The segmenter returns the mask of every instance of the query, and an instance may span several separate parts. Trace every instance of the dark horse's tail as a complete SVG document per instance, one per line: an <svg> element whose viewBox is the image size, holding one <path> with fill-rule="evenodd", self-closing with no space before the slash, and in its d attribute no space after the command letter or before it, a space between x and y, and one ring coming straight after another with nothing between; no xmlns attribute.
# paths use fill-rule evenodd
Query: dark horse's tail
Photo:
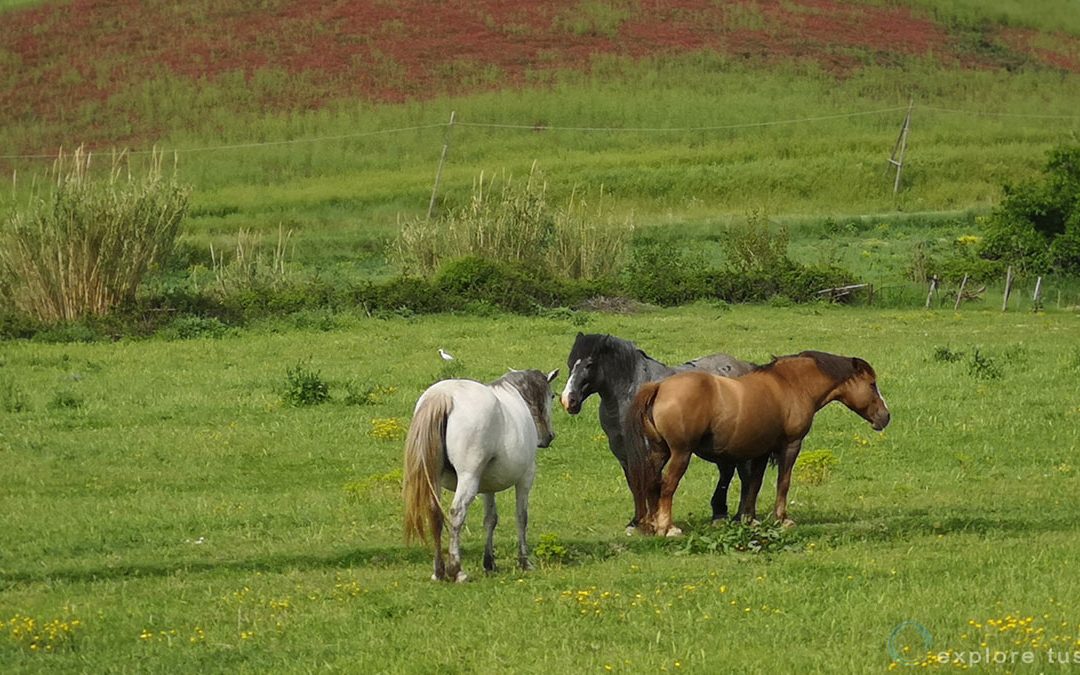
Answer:
<svg viewBox="0 0 1080 675"><path fill-rule="evenodd" d="M639 526L645 526L649 513L648 496L657 482L657 467L650 457L650 443L662 443L651 418L651 410L659 388L659 382L649 382L639 388L623 420L624 432L628 443L627 464L627 472L628 484L634 497L636 517Z"/></svg>

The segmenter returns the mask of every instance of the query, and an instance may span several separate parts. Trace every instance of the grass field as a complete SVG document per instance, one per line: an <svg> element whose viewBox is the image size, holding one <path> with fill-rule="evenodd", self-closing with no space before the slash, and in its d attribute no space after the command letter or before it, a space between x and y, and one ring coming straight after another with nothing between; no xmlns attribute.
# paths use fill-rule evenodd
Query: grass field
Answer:
<svg viewBox="0 0 1080 675"><path fill-rule="evenodd" d="M633 315L575 315L565 318L439 316L387 321L339 316L316 332L276 321L216 339L51 345L12 341L0 353L0 450L5 476L0 498L0 658L6 672L230 671L517 672L866 672L890 668L889 639L900 658L917 660L927 652L1030 651L1033 661L1003 668L1013 673L1056 669L1049 659L1080 650L1079 580L1071 571L1080 552L1080 482L1077 317L1067 312L899 311L824 307L780 308L695 306ZM795 473L792 513L799 525L770 553L686 553L687 542L625 537L630 497L600 434L594 399L576 419L556 410L554 446L541 452L531 511L535 571L522 575L513 569L512 500L502 496L497 552L504 567L492 576L480 574L480 508L474 508L464 547L472 582L461 586L429 582L430 551L401 544L400 437L419 392L440 375L439 346L454 352L467 376L490 381L508 367L561 368L577 330L630 337L655 357L672 363L721 349L757 361L809 347L862 356L875 365L894 423L880 436L842 407L824 409L803 450L832 456L831 472ZM676 498L676 517L700 543L718 540L704 522L715 470L695 461ZM331 402L297 409L281 403L286 370L302 359L330 385Z"/></svg>
<svg viewBox="0 0 1080 675"><path fill-rule="evenodd" d="M634 246L654 240L720 261L725 228L755 212L789 228L793 260L840 265L878 290L874 307L697 305L622 315L553 308L536 317L447 315L376 318L320 309L248 321L241 329L181 315L205 337L181 341L175 324L152 338L48 344L47 339L86 337L79 325L0 345L0 672L568 672L874 672L915 666L997 672L1066 672L1080 663L1080 500L1079 292L1076 279L1047 279L1044 312L1031 311L1032 279L1023 278L1006 313L994 279L984 298L953 313L947 291L925 312L926 286L910 280L921 255L946 256L981 234L982 217L1001 201L1004 187L1036 176L1051 148L1076 142L1080 126L1080 17L1073 0L634 1L629 0L316 2L294 0L135 3L0 1L0 227L59 148L86 143L100 156L127 147L137 175L151 146L175 152L177 176L194 189L177 266L149 280L150 293L214 283L209 256L261 236L265 252L286 232L288 278L357 282L397 275L385 249L403 221L426 213L441 151L447 147L437 210L467 202L480 174L524 177L535 162L556 204L576 191L636 228ZM430 550L402 543L401 448L414 403L427 384L450 374L436 349L454 352L464 376L490 382L508 367L561 369L578 330L618 334L668 363L722 350L755 361L808 348L862 356L875 366L894 421L882 435L837 405L820 412L792 481L793 531L710 526L706 521L716 471L694 461L675 500L675 518L688 536L672 540L625 536L631 499L597 422L595 399L576 418L555 410L555 444L542 451L530 508L534 571L515 570L512 497L502 495L495 575L481 573L482 508L474 504L464 548L468 585L432 583ZM300 366L329 384L330 401L300 408L285 403L288 371ZM900 193L885 167L910 101L912 124ZM766 513L774 495L766 483L758 513Z"/></svg>

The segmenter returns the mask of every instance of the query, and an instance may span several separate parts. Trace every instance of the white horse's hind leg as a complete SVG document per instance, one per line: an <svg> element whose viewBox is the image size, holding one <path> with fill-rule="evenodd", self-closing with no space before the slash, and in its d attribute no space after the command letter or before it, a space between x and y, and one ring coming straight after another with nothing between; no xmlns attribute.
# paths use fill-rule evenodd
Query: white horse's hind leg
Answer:
<svg viewBox="0 0 1080 675"><path fill-rule="evenodd" d="M441 508L437 503L433 503L431 507L432 512L433 532L434 545L435 549L434 568L432 578L433 582L445 579L445 566L443 556L442 544L443 514Z"/></svg>
<svg viewBox="0 0 1080 675"><path fill-rule="evenodd" d="M467 575L461 570L460 535L466 519L468 509L477 495L479 486L479 477L474 474L459 473L457 486L450 510L451 530L451 536L447 574L449 579L459 582L467 581Z"/></svg>
<svg viewBox="0 0 1080 675"><path fill-rule="evenodd" d="M483 566L486 572L494 572L496 568L495 563L493 539L495 529L498 523L498 517L496 506L495 495L492 493L483 493L484 505L484 524L486 532L486 542L483 561Z"/></svg>
<svg viewBox="0 0 1080 675"><path fill-rule="evenodd" d="M522 570L528 570L533 568L528 558L527 537L528 515L528 499L532 484L532 471L530 474L515 487L516 505L516 516L518 536L518 557L519 565Z"/></svg>

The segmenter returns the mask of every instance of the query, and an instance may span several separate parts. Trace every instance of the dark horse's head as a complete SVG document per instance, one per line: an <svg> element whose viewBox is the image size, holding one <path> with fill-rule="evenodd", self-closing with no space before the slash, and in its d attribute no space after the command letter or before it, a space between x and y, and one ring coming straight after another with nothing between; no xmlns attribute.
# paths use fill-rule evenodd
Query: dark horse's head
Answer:
<svg viewBox="0 0 1080 675"><path fill-rule="evenodd" d="M578 414L584 401L591 395L600 391L607 368L611 366L613 359L629 372L633 372L634 360L638 351L634 344L610 335L602 334L585 334L578 332L567 360L568 379L561 396L561 402L565 410L572 415Z"/></svg>

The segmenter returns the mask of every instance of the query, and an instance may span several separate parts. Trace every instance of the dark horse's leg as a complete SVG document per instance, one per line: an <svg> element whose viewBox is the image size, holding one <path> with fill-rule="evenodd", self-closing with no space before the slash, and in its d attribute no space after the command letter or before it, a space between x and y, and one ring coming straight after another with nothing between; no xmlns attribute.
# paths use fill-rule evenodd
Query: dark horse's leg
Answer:
<svg viewBox="0 0 1080 675"><path fill-rule="evenodd" d="M736 462L721 460L717 465L719 475L717 484L711 500L712 514L713 521L723 520L728 518L727 492L736 470Z"/></svg>
<svg viewBox="0 0 1080 675"><path fill-rule="evenodd" d="M639 500L635 497L635 512L627 524L627 534L631 534L635 528L639 525L644 514L639 512L643 510L638 505ZM632 495L634 492L629 472L628 461L617 457L624 473L624 477Z"/></svg>
<svg viewBox="0 0 1080 675"><path fill-rule="evenodd" d="M748 461L739 462L737 466L741 483L741 490L740 503L737 518L745 522L753 522L756 518L756 503L770 454L766 454Z"/></svg>

